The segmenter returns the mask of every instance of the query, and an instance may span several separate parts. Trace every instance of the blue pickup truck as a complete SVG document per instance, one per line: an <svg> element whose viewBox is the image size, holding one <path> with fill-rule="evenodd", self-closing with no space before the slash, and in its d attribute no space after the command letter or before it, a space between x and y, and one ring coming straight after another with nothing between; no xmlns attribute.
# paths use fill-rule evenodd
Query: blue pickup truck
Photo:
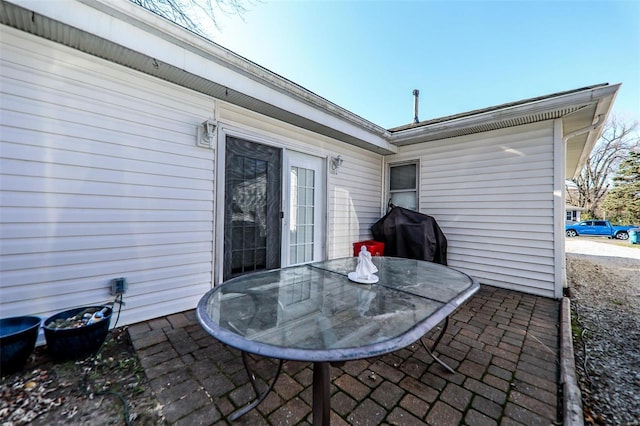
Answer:
<svg viewBox="0 0 640 426"><path fill-rule="evenodd" d="M586 220L578 223L565 225L566 237L574 237L579 235L590 236L606 236L610 238L616 238L622 240L627 240L629 237L629 229L633 229L635 226L617 226L611 225L609 221L599 220Z"/></svg>

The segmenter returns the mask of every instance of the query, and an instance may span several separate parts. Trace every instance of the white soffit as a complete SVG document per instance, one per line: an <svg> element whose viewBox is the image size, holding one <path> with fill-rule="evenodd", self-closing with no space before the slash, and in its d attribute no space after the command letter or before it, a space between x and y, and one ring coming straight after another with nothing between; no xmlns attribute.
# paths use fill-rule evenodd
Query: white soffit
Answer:
<svg viewBox="0 0 640 426"><path fill-rule="evenodd" d="M550 120L563 119L563 134L592 124L598 114L608 115L620 85L602 84L439 118L386 130L267 70L126 0L10 0L0 0L0 23L19 29L154 76L326 136L384 155L397 152L397 147ZM571 177L582 167L599 136L601 128L569 139L567 146L567 177Z"/></svg>
<svg viewBox="0 0 640 426"><path fill-rule="evenodd" d="M0 0L0 23L16 28L122 65L303 128L383 155L395 153L398 149L387 141L388 131L340 107L288 80L257 65L126 0L63 0L59 1L33 0Z"/></svg>
<svg viewBox="0 0 640 426"><path fill-rule="evenodd" d="M421 122L391 129L391 142L399 146L407 145L494 130L549 120L571 117L569 122L565 123L564 130L565 134L592 124L595 118L595 113L603 113L608 114L610 107L620 85L600 84L570 91L529 99Z"/></svg>
<svg viewBox="0 0 640 426"><path fill-rule="evenodd" d="M560 108L554 110L509 117L505 114L504 118L497 114L492 114L485 116L477 116L425 125L424 127L415 127L410 130L404 130L392 134L391 140L395 145L400 146L450 138L528 124L547 120L551 120L561 118L578 110L583 107L575 106L577 107Z"/></svg>
<svg viewBox="0 0 640 426"><path fill-rule="evenodd" d="M408 145L444 139L549 120L562 119L563 136L588 127L602 120L600 124L604 124L611 110L614 101L621 84L610 85L606 83L496 106L426 121L390 129L392 135L389 141L399 146ZM566 142L566 153L565 174L568 180L577 176L580 172L602 132L602 125L569 138Z"/></svg>

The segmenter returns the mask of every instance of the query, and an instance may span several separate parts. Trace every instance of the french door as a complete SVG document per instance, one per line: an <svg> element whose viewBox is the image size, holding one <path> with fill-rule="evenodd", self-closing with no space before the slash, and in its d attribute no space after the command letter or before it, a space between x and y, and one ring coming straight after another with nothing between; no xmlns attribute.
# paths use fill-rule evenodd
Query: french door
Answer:
<svg viewBox="0 0 640 426"><path fill-rule="evenodd" d="M261 144L227 136L225 152L225 174L223 271L223 281L246 273L317 261L324 259L325 195L325 159Z"/></svg>
<svg viewBox="0 0 640 426"><path fill-rule="evenodd" d="M288 175L286 182L288 199L285 225L288 232L285 232L283 243L284 249L284 263L290 266L324 259L324 249L325 189L324 159L297 152L288 151L287 156Z"/></svg>
<svg viewBox="0 0 640 426"><path fill-rule="evenodd" d="M246 273L277 268L281 266L281 221L282 217L281 182L282 169L281 165L282 149L230 137L226 137L225 180L224 249L223 280Z"/></svg>

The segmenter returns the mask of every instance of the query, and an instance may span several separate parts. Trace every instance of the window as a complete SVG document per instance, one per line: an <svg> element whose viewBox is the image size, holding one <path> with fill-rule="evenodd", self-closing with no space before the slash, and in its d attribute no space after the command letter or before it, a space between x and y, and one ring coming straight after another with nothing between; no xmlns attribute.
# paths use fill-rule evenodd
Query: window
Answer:
<svg viewBox="0 0 640 426"><path fill-rule="evenodd" d="M417 211L418 201L418 193L417 189L418 175L418 163L403 163L405 164L389 165L389 194L390 202L394 205Z"/></svg>

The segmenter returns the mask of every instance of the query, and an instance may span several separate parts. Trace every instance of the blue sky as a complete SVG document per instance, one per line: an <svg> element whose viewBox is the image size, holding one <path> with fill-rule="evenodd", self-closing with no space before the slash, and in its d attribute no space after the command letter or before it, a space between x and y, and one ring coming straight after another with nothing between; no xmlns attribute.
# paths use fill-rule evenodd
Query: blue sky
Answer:
<svg viewBox="0 0 640 426"><path fill-rule="evenodd" d="M250 4L243 18L218 16L220 29L210 33L214 41L356 114L386 128L411 123L413 116L413 89L420 89L420 119L424 120L601 83L623 83L612 112L627 121L640 120L640 2L636 1L433 1L263 1Z"/></svg>

